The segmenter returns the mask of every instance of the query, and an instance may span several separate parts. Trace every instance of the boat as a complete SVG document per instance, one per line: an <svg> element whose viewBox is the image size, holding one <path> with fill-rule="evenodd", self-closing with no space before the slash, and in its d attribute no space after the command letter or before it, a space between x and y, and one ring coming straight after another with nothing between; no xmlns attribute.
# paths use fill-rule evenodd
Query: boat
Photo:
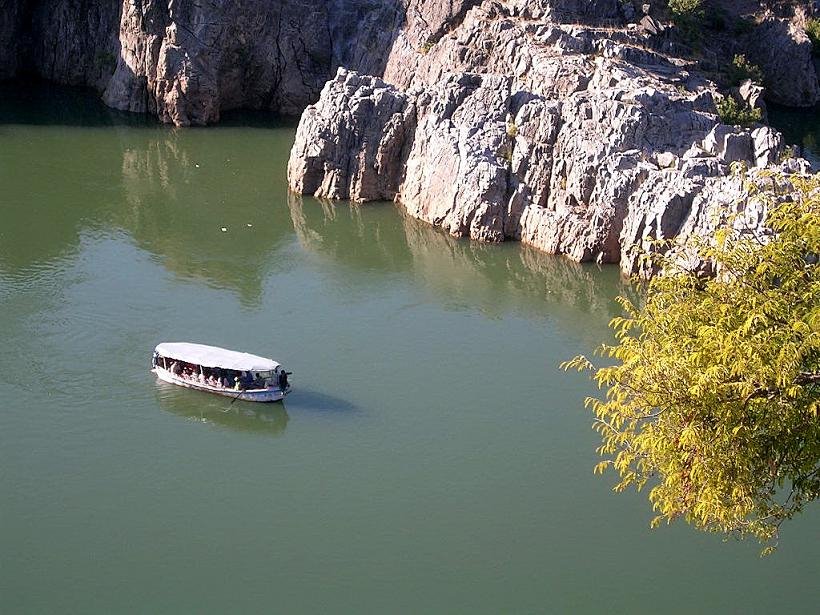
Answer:
<svg viewBox="0 0 820 615"><path fill-rule="evenodd" d="M279 402L292 390L287 378L292 374L284 370L278 362L263 357L202 344L178 342L174 343L161 343L156 346L152 358L152 371L161 381L245 401L262 402Z"/></svg>

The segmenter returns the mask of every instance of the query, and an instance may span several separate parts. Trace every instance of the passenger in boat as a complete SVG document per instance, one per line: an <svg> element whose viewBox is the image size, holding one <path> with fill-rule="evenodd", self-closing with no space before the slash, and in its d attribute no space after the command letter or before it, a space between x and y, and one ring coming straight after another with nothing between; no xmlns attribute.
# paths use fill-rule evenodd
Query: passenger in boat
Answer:
<svg viewBox="0 0 820 615"><path fill-rule="evenodd" d="M181 370L179 363L177 361L173 361L170 366L170 367L169 371L174 375L179 375Z"/></svg>
<svg viewBox="0 0 820 615"><path fill-rule="evenodd" d="M253 388L253 378L251 373L243 371L244 372L240 372L239 378L243 389L249 389Z"/></svg>
<svg viewBox="0 0 820 615"><path fill-rule="evenodd" d="M236 378L235 377L234 390L240 391L244 389L241 379L239 375L238 374Z"/></svg>

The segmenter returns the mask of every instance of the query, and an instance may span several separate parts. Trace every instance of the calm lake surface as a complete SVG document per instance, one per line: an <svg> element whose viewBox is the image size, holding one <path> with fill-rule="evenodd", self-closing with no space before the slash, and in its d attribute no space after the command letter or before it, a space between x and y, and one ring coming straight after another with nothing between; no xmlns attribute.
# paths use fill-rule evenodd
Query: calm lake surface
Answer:
<svg viewBox="0 0 820 615"><path fill-rule="evenodd" d="M778 554L761 560L755 542L725 542L680 525L650 532L651 511L644 495L611 493L612 479L592 476L597 439L581 399L594 391L585 377L559 371L558 363L607 339L607 322L616 312L614 297L625 290L615 269L581 266L514 245L486 246L454 239L403 215L393 204L332 205L288 195L284 173L295 126L243 115L215 128L176 130L106 110L87 94L61 89L6 86L0 92L0 610L4 613L226 612L333 613L790 613L813 612L820 600L818 507L787 526ZM147 371L155 343L182 340L211 343L272 356L293 371L294 392L282 405L255 405L162 385Z"/></svg>

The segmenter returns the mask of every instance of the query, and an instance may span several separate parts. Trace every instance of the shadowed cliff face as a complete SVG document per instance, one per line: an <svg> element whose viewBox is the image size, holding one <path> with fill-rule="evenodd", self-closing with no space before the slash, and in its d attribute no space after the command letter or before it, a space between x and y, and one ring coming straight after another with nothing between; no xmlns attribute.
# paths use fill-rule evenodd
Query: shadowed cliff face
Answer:
<svg viewBox="0 0 820 615"><path fill-rule="evenodd" d="M370 73L382 73L392 39L404 21L405 0L210 0L195 3L172 0L129 0L103 2L99 0L10 0L4 3L0 20L0 79L28 73L61 83L90 86L102 92L105 103L117 109L157 115L161 121L181 125L215 123L222 112L235 108L260 109L294 115L318 98L319 90L340 65L354 66Z"/></svg>
<svg viewBox="0 0 820 615"><path fill-rule="evenodd" d="M119 47L118 34L120 7L117 1L102 2L98 0L8 0L3 3L0 12L0 78L7 78L22 74L31 74L69 85L85 85L100 89L104 88L113 72Z"/></svg>
<svg viewBox="0 0 820 615"><path fill-rule="evenodd" d="M156 115L163 122L179 125L215 123L224 111L237 108L266 110L296 115L317 98L322 87L339 66L354 67L368 74L382 74L394 39L407 20L415 33L424 39L441 36L451 19L460 17L478 0L206 0L196 3L167 0L7 0L0 15L0 80L26 74L66 84L90 86L101 92L105 103L116 109Z"/></svg>
<svg viewBox="0 0 820 615"><path fill-rule="evenodd" d="M309 102L315 99L334 66L356 61L378 72L380 53L401 14L395 2L298 0L245 0L233 1L212 0L198 4L150 1L123 4L120 26L121 51L115 72L104 93L105 103L120 109L155 113L162 121L182 125L218 122L221 111L237 108L264 109L295 115Z"/></svg>
<svg viewBox="0 0 820 615"><path fill-rule="evenodd" d="M481 0L206 0L196 3L168 0L6 0L0 19L0 79L31 74L60 83L90 86L101 92L105 103L116 109L156 115L163 122L181 125L217 123L223 111L238 108L266 110L295 115L317 99L322 88L340 66L375 75L383 75L395 43L401 37L403 46L426 48L453 30ZM598 0L593 3L541 0L530 5L531 15L588 18L617 15L617 0Z"/></svg>
<svg viewBox="0 0 820 615"><path fill-rule="evenodd" d="M417 75L426 82L446 71L500 72L494 58L506 41L502 32L487 31L454 45L438 44L455 35L464 21L480 9L490 19L501 13L534 27L555 24L580 24L599 26L622 26L626 20L635 20L640 2L615 0L203 0L197 3L177 0L4 0L0 16L0 79L29 73L60 83L93 87L102 93L105 103L117 109L156 115L163 122L182 125L215 123L224 111L241 107L295 115L318 99L322 86L342 67L378 77L405 88ZM763 69L770 99L794 106L811 106L820 95L809 43L794 9L789 20L770 17L743 40L736 41L734 53L745 50ZM763 15L765 3L750 3L751 13ZM561 57L575 56L579 49L561 48ZM652 3L653 11L663 11L663 3Z"/></svg>

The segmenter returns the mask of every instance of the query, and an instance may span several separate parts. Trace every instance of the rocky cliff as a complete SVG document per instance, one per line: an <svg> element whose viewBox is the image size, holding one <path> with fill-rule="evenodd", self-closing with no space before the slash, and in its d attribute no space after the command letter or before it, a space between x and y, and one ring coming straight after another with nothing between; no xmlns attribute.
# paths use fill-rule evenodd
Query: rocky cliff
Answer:
<svg viewBox="0 0 820 615"><path fill-rule="evenodd" d="M392 38L405 21L406 7L400 0L204 0L197 2L178 0L6 0L0 13L0 79L29 73L62 83L98 88L107 104L118 109L154 114L162 121L178 125L205 124L218 121L222 111L237 108L261 109L296 115L316 97L337 66L354 66L368 73L381 74Z"/></svg>
<svg viewBox="0 0 820 615"><path fill-rule="evenodd" d="M489 72L501 70L505 44L513 44L507 32L485 30L472 11L482 4L481 0L167 0L4 0L0 14L0 79L26 73L63 83L95 87L113 108L156 114L162 121L182 125L218 122L221 111L236 108L264 109L285 113L300 113L308 103L315 102L324 83L341 67L382 77L403 88L416 78L430 81L444 72L455 70ZM762 23L739 37L729 36L724 56L744 50L765 70L769 98L790 105L812 105L820 98L810 44L800 25L809 2L736 2L727 3L752 13ZM507 0L485 4L485 12L507 13L521 23L582 24L608 30L616 41L626 23L640 21L641 2L627 0ZM678 45L673 35L649 44ZM577 66L578 78L586 78L586 66ZM582 50L561 48L568 57ZM688 48L680 51L691 56L698 53ZM701 58L708 62L712 49ZM547 73L530 78L550 78Z"/></svg>
<svg viewBox="0 0 820 615"><path fill-rule="evenodd" d="M761 170L780 164L783 140L776 131L761 125L745 128L722 125L717 114L718 87L700 74L697 63L664 50L641 29L613 27L623 3L602 1L594 3L554 2L486 2L472 7L435 42L409 26L398 35L386 64L385 80L340 69L323 90L319 101L303 113L289 164L289 180L293 190L322 197L358 200L395 199L412 215L457 235L485 241L520 240L547 252L564 254L578 261L617 262L629 274L642 267L633 247L652 249L658 241L709 235L734 212L745 211L745 223L760 227L765 215L764 207L748 199L747 180L762 181ZM783 169L790 173L807 171L806 163L792 160Z"/></svg>
<svg viewBox="0 0 820 615"><path fill-rule="evenodd" d="M812 2L706 2L711 14L724 21L699 38L671 24L665 3L647 4L630 0L143 0L6 0L0 13L0 78L29 73L59 82L95 86L112 108L155 114L161 121L182 125L215 123L226 109L249 108L296 114L305 108L289 165L289 182L295 191L328 198L397 199L412 215L459 235L487 241L517 240L582 261L619 262L625 272L640 268L632 247L655 245L655 240L708 234L735 206L759 221L765 212L746 198L745 180L763 181L760 171L778 164L782 154L781 135L762 125L744 129L720 124L715 103L728 89L722 69L736 52L744 52L762 68L768 99L806 107L820 100L815 62L803 26ZM737 95L758 105L761 89L745 83ZM805 172L805 163L789 161L785 170Z"/></svg>

